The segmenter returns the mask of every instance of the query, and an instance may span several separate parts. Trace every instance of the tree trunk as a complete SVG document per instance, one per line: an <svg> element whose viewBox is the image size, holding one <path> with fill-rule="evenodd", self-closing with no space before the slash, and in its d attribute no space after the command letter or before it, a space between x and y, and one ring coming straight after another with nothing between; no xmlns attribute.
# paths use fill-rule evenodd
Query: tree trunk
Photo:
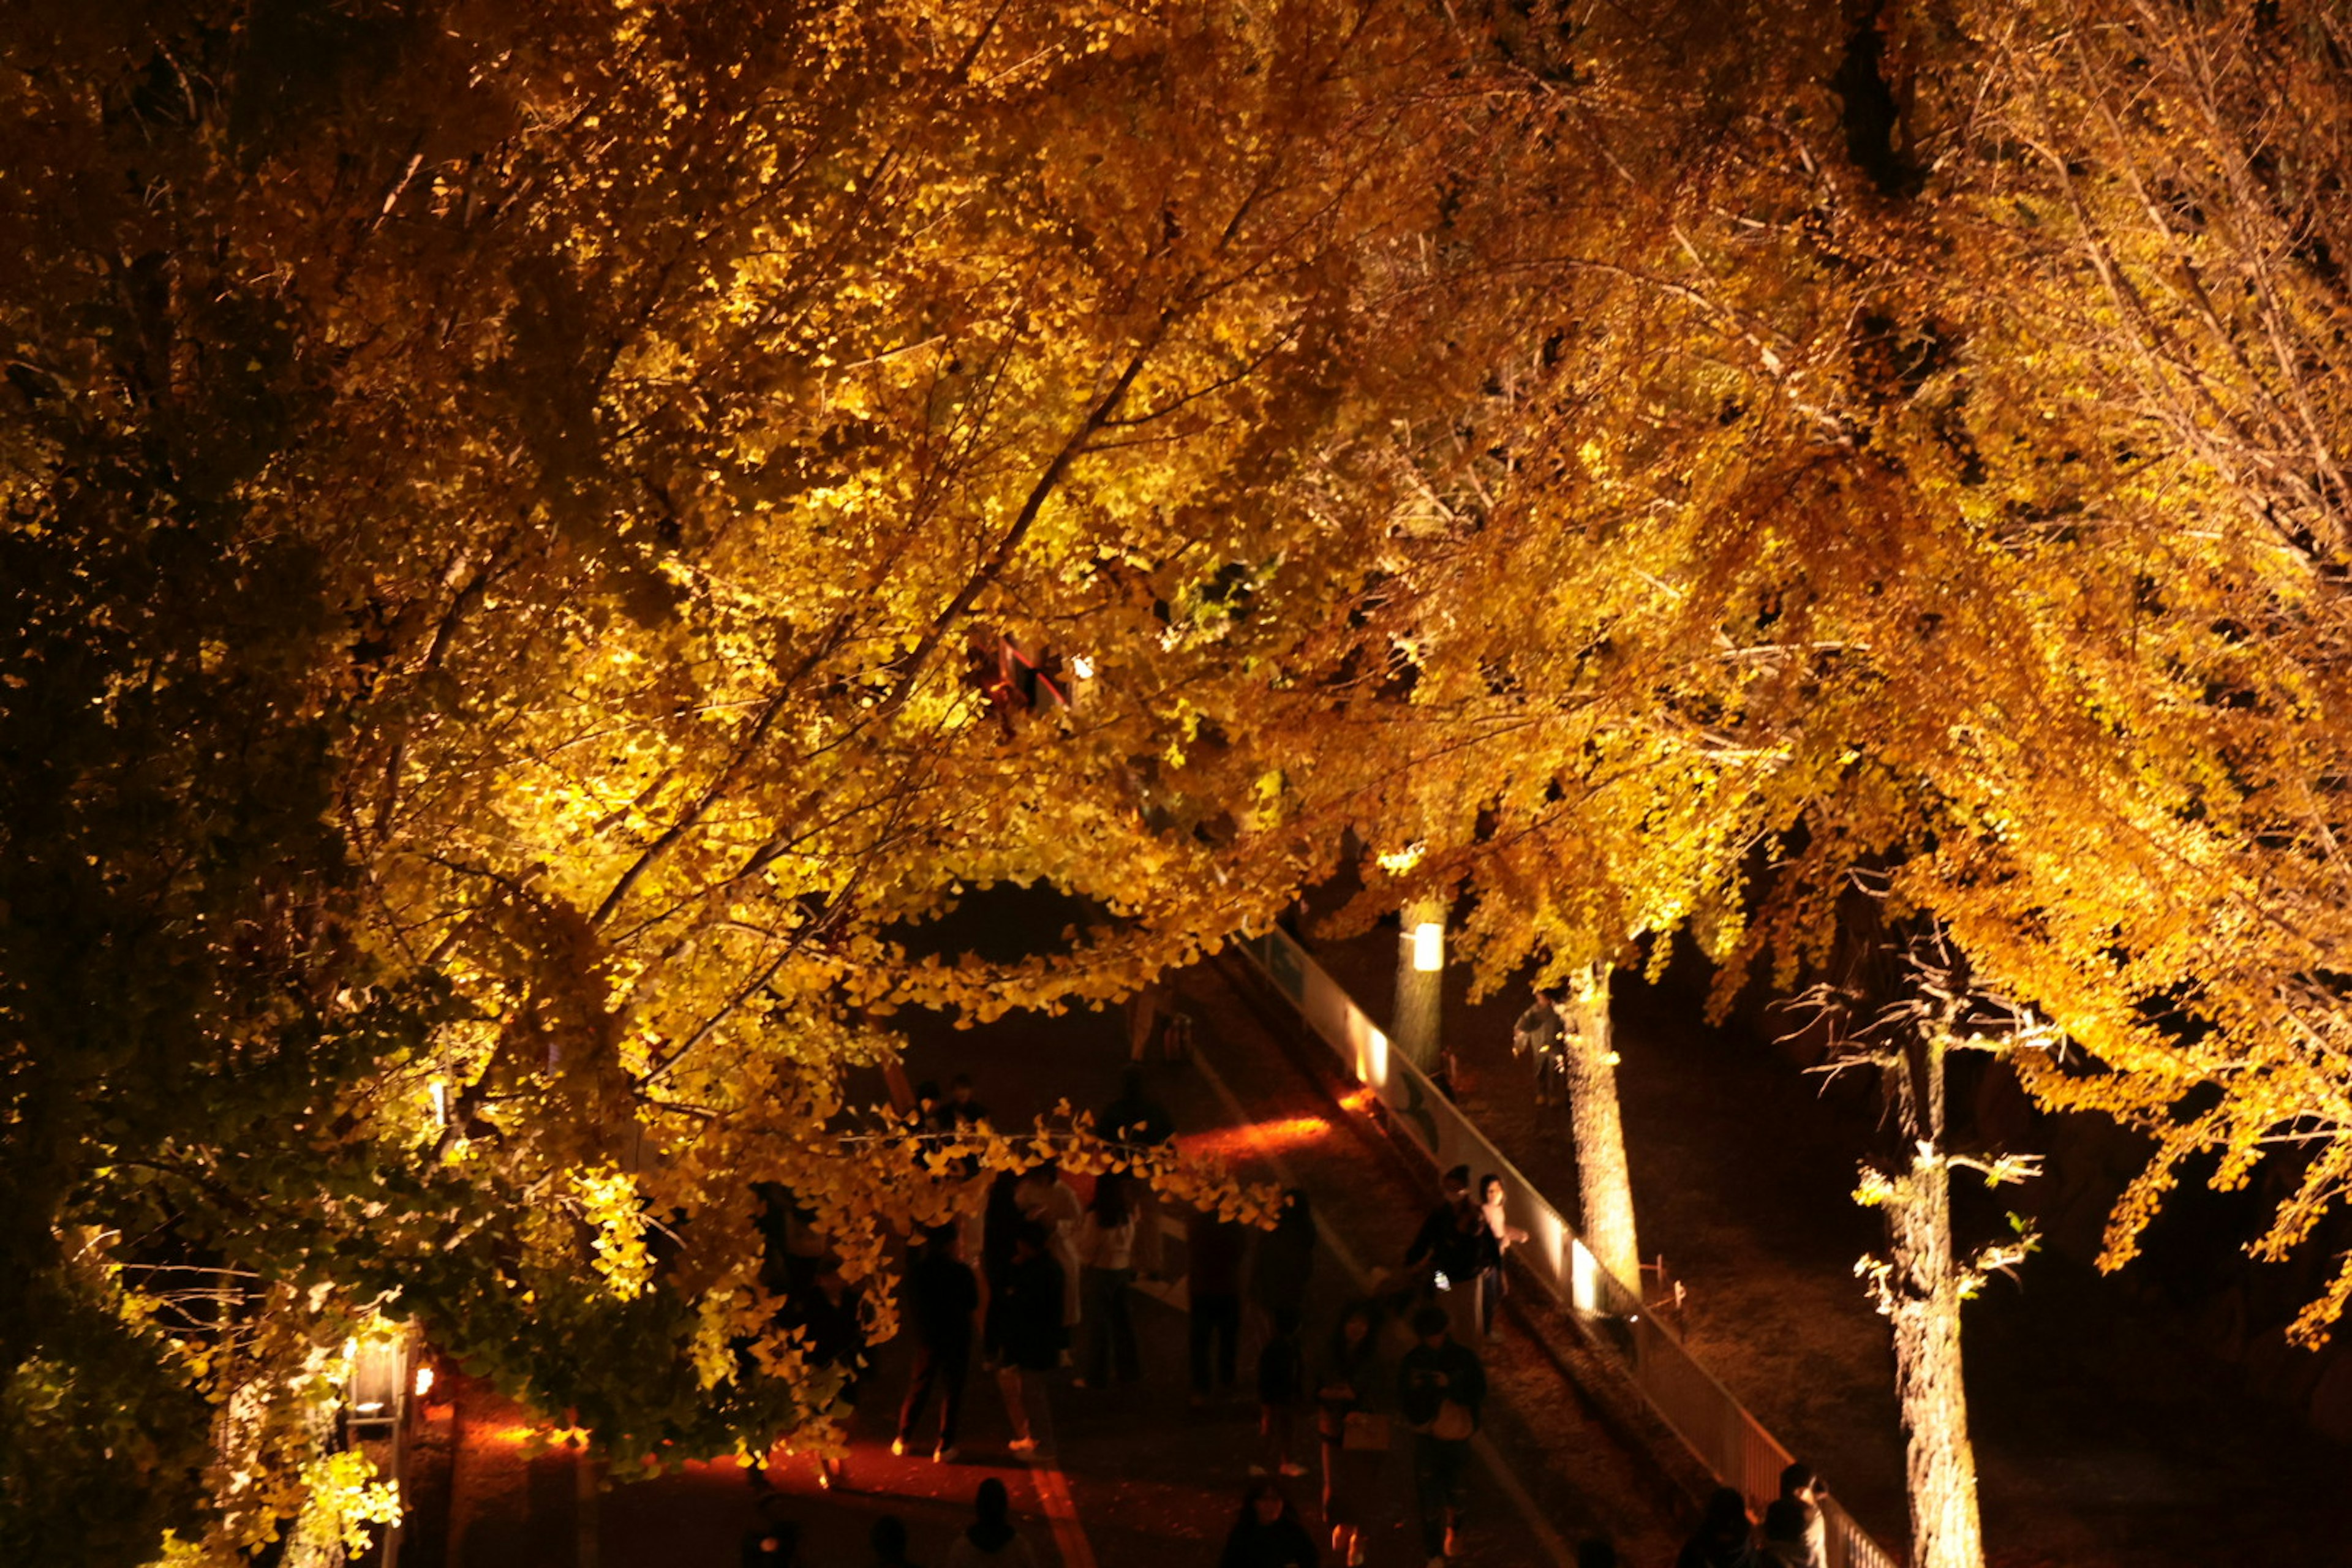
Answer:
<svg viewBox="0 0 2352 1568"><path fill-rule="evenodd" d="M1581 1202L1583 1238L1602 1269L1640 1300L1640 1257L1614 1068L1617 1061L1610 1016L1610 968L1606 963L1588 966L1574 980L1571 998L1563 1005L1567 1083Z"/></svg>
<svg viewBox="0 0 2352 1568"><path fill-rule="evenodd" d="M1416 927L1434 923L1442 929L1447 910L1444 900L1424 898L1407 904L1402 912L1392 1024L1393 1047L1426 1073L1437 1069L1440 1036L1443 967L1424 970L1415 964Z"/></svg>
<svg viewBox="0 0 2352 1568"><path fill-rule="evenodd" d="M1881 1179L1890 1239L1889 1257L1877 1279L1881 1308L1893 1323L1898 1391L1906 1441L1906 1476L1911 1516L1913 1568L1984 1568L1976 1472L1968 1425L1960 1334L1962 1267L1955 1257L1950 1208L1950 1166L1943 1150L1943 1051L1937 1040L1902 1050L1891 1066L1910 1126L1917 1131L1907 1169Z"/></svg>

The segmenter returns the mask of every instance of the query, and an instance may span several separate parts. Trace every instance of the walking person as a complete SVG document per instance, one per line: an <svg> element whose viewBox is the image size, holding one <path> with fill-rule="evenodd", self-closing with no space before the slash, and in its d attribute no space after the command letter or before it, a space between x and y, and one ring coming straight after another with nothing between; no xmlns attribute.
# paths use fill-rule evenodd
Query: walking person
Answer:
<svg viewBox="0 0 2352 1568"><path fill-rule="evenodd" d="M1263 1462L1250 1467L1252 1475L1263 1475L1270 1469L1285 1477L1304 1476L1307 1468L1295 1459L1297 1419L1307 1395L1305 1359L1299 1338L1301 1323L1297 1312L1285 1307L1276 1315L1272 1332L1259 1356L1256 1379L1261 1415L1261 1436L1264 1447Z"/></svg>
<svg viewBox="0 0 2352 1568"><path fill-rule="evenodd" d="M1536 1104L1538 1108L1566 1103L1565 1025L1559 1008L1565 994L1558 990L1538 990L1530 1005L1515 1021L1512 1047L1514 1056L1528 1062L1534 1080Z"/></svg>
<svg viewBox="0 0 2352 1568"><path fill-rule="evenodd" d="M1239 1518L1229 1534L1219 1561L1219 1568L1318 1568L1320 1554L1310 1532L1298 1518L1295 1507L1273 1479L1255 1479L1245 1491Z"/></svg>
<svg viewBox="0 0 2352 1568"><path fill-rule="evenodd" d="M1049 1372L1058 1366L1064 1340L1061 1320L1063 1282L1059 1266L1047 1252L1045 1231L1034 1222L1025 1222L1014 1234L1014 1250L1003 1284L991 1304L991 1338L1000 1357L997 1376L1013 1434L1010 1449L1024 1457L1038 1451L1026 1403L1027 1375Z"/></svg>
<svg viewBox="0 0 2352 1568"><path fill-rule="evenodd" d="M957 1458L956 1436L968 1374L980 1290L972 1269L961 1260L959 1226L950 1223L929 1230L922 1254L908 1270L905 1293L917 1349L914 1371L899 1414L891 1452L903 1457L934 1389L940 1394L940 1415L933 1455L934 1462L946 1463Z"/></svg>
<svg viewBox="0 0 2352 1568"><path fill-rule="evenodd" d="M945 1568L1037 1568L1035 1555L1009 1522L1009 1494L1003 1480L992 1476L980 1483L974 1500L975 1521L957 1539L950 1549Z"/></svg>
<svg viewBox="0 0 2352 1568"><path fill-rule="evenodd" d="M1193 1407L1206 1405L1213 1396L1231 1398L1235 1388L1242 1307L1242 1279L1248 1234L1238 1223L1219 1217L1213 1210L1196 1209L1189 1217L1186 1229L1187 1280L1189 1309L1188 1342Z"/></svg>
<svg viewBox="0 0 2352 1568"><path fill-rule="evenodd" d="M1406 1271L1425 1276L1432 1271L1445 1276L1445 1283L1435 1288L1449 1289L1454 1276L1449 1265L1459 1268L1459 1237L1464 1229L1465 1214L1472 1208L1469 1166L1454 1165L1442 1175L1439 1202L1425 1215L1403 1258Z"/></svg>
<svg viewBox="0 0 2352 1568"><path fill-rule="evenodd" d="M1097 1179L1094 1197L1084 1216L1076 1248L1083 1271L1085 1302L1081 1321L1086 1327L1086 1352L1080 1375L1073 1380L1074 1386L1107 1385L1115 1375L1120 1383L1133 1383L1139 1375L1139 1357L1129 1292L1134 1275L1131 1257L1138 1220L1129 1205L1127 1178L1116 1173L1106 1173Z"/></svg>
<svg viewBox="0 0 2352 1568"><path fill-rule="evenodd" d="M1485 1373L1475 1352L1451 1337L1445 1310L1433 1305L1418 1309L1411 1324L1417 1342L1400 1361L1397 1401L1402 1416L1414 1433L1414 1476L1423 1545L1431 1568L1441 1568L1445 1559L1458 1553L1464 1503L1463 1481L1486 1390Z"/></svg>
<svg viewBox="0 0 2352 1568"><path fill-rule="evenodd" d="M1478 1268L1475 1278L1477 1326L1485 1340L1498 1338L1495 1319L1509 1286L1504 1261L1510 1247L1527 1242L1529 1234L1508 1224L1506 1212L1505 1184L1499 1175L1490 1173L1481 1176L1477 1187L1480 1217L1486 1232L1479 1246Z"/></svg>
<svg viewBox="0 0 2352 1568"><path fill-rule="evenodd" d="M1469 1167L1457 1164L1441 1177L1441 1200L1425 1216L1405 1257L1407 1268L1422 1276L1423 1300L1446 1310L1456 1341L1466 1343L1480 1332L1476 1321L1477 1278L1486 1266L1491 1249L1484 1216L1472 1194Z"/></svg>
<svg viewBox="0 0 2352 1568"><path fill-rule="evenodd" d="M813 1290L803 1300L797 1317L806 1331L809 1358L814 1363L842 1368L844 1378L827 1418L845 1441L864 1384L867 1341L861 1294L848 1285L836 1268L829 1268L816 1278ZM840 1455L819 1452L819 1487L827 1490L845 1486L845 1461Z"/></svg>
<svg viewBox="0 0 2352 1568"><path fill-rule="evenodd" d="M1363 1536L1376 1497L1390 1442L1390 1421L1385 1412L1378 1335L1379 1311L1370 1302L1358 1302L1344 1310L1317 1370L1318 1431L1323 1472L1322 1510L1335 1556L1350 1568L1360 1568L1366 1555Z"/></svg>

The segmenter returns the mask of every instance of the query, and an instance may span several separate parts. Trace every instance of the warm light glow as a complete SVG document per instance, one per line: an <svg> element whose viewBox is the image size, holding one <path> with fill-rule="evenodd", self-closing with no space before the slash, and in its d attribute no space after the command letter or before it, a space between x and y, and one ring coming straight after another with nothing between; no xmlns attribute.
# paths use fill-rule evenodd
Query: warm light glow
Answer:
<svg viewBox="0 0 2352 1568"><path fill-rule="evenodd" d="M1437 922L1423 922L1415 926L1412 934L1412 962L1414 970L1423 973L1436 972L1444 966L1444 926Z"/></svg>
<svg viewBox="0 0 2352 1568"><path fill-rule="evenodd" d="M436 1123L446 1126L448 1121L447 1087L443 1081L436 1079L428 1086L433 1111Z"/></svg>
<svg viewBox="0 0 2352 1568"><path fill-rule="evenodd" d="M1322 1116L1300 1115L1182 1136L1179 1141L1185 1153L1229 1159L1252 1155L1274 1155L1324 1137L1332 1130L1329 1120Z"/></svg>
<svg viewBox="0 0 2352 1568"><path fill-rule="evenodd" d="M488 1429L485 1435L488 1440L508 1447L557 1446L562 1445L584 1446L587 1439L587 1430L578 1427L543 1428L525 1424L516 1424Z"/></svg>
<svg viewBox="0 0 2352 1568"><path fill-rule="evenodd" d="M1567 1226L1557 1213L1547 1207L1538 1210L1537 1226L1547 1263L1555 1279L1562 1273L1568 1238Z"/></svg>
<svg viewBox="0 0 2352 1568"><path fill-rule="evenodd" d="M1377 1100L1376 1093L1368 1086L1360 1086L1341 1098L1339 1104L1343 1110L1359 1114L1369 1114Z"/></svg>
<svg viewBox="0 0 2352 1568"><path fill-rule="evenodd" d="M1365 1054L1360 1076L1377 1088L1386 1088L1389 1077L1389 1039L1383 1032L1374 1028L1368 1031Z"/></svg>
<svg viewBox="0 0 2352 1568"><path fill-rule="evenodd" d="M1070 660L1070 668L1075 679L1082 680L1093 679L1095 669L1092 660L1085 655L1073 655Z"/></svg>
<svg viewBox="0 0 2352 1568"><path fill-rule="evenodd" d="M414 1394L421 1399L429 1394L436 1381L435 1368L428 1364L421 1364L416 1368L414 1382Z"/></svg>
<svg viewBox="0 0 2352 1568"><path fill-rule="evenodd" d="M1591 1312L1599 1310L1599 1271L1597 1260L1581 1241L1577 1239L1572 1245L1571 1300L1578 1311Z"/></svg>
<svg viewBox="0 0 2352 1568"><path fill-rule="evenodd" d="M1419 863L1424 852L1424 845L1416 843L1402 850L1383 853L1377 857L1377 862L1381 869L1393 875L1402 875L1409 872Z"/></svg>

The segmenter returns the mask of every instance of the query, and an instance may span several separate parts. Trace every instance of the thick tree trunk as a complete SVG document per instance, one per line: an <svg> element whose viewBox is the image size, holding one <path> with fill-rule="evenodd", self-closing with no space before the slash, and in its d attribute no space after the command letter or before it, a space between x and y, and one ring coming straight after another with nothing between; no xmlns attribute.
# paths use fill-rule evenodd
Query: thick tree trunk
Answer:
<svg viewBox="0 0 2352 1568"><path fill-rule="evenodd" d="M1640 1257L1614 1068L1617 1061L1610 1016L1610 967L1597 963L1580 972L1571 984L1572 994L1563 1007L1568 1091L1581 1200L1583 1239L1602 1268L1637 1296L1641 1289Z"/></svg>
<svg viewBox="0 0 2352 1568"><path fill-rule="evenodd" d="M1906 1464L1915 1568L1983 1568L1975 1464L1969 1434L1960 1336L1960 1293L1952 1253L1948 1171L1933 1155L1921 1155L1906 1183L1906 1194L1887 1205L1896 1273L1909 1289L1892 1312L1899 1395L1906 1439Z"/></svg>
<svg viewBox="0 0 2352 1568"><path fill-rule="evenodd" d="M1891 1248L1877 1281L1881 1309L1893 1323L1898 1392L1906 1441L1906 1476L1911 1516L1913 1568L1984 1568L1976 1471L1969 1432L1960 1334L1964 1265L1955 1257L1950 1206L1950 1164L1944 1152L1943 1052L1940 1042L1930 1041L1899 1052L1889 1067L1915 1135L1907 1167L1875 1183L1865 1173L1865 1192L1874 1191L1886 1214Z"/></svg>
<svg viewBox="0 0 2352 1568"><path fill-rule="evenodd" d="M1416 927L1434 923L1442 929L1447 910L1444 900L1424 898L1407 904L1402 912L1392 1024L1393 1047L1425 1072L1434 1071L1439 1063L1443 968L1423 970L1416 965Z"/></svg>

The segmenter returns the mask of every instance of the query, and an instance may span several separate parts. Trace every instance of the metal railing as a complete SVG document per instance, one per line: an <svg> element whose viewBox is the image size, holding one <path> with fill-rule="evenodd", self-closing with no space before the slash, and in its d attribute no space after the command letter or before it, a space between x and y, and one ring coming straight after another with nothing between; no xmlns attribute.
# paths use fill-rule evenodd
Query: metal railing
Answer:
<svg viewBox="0 0 2352 1568"><path fill-rule="evenodd" d="M1288 933L1278 931L1241 942L1242 951L1297 1008L1307 1025L1336 1052L1351 1074L1381 1100L1390 1121L1423 1148L1441 1170L1459 1164L1502 1177L1508 1210L1529 1231L1530 1242L1514 1253L1562 1307L1591 1320L1609 1320L1620 1327L1593 1337L1619 1347L1631 1380L1654 1411L1721 1484L1739 1489L1757 1514L1779 1494L1780 1475L1792 1456L1689 1352L1674 1331L1647 1310L1638 1289L1605 1272L1560 1210L1409 1058L1392 1049L1385 1033ZM1830 1568L1900 1568L1900 1560L1877 1544L1833 1499L1824 1503Z"/></svg>

